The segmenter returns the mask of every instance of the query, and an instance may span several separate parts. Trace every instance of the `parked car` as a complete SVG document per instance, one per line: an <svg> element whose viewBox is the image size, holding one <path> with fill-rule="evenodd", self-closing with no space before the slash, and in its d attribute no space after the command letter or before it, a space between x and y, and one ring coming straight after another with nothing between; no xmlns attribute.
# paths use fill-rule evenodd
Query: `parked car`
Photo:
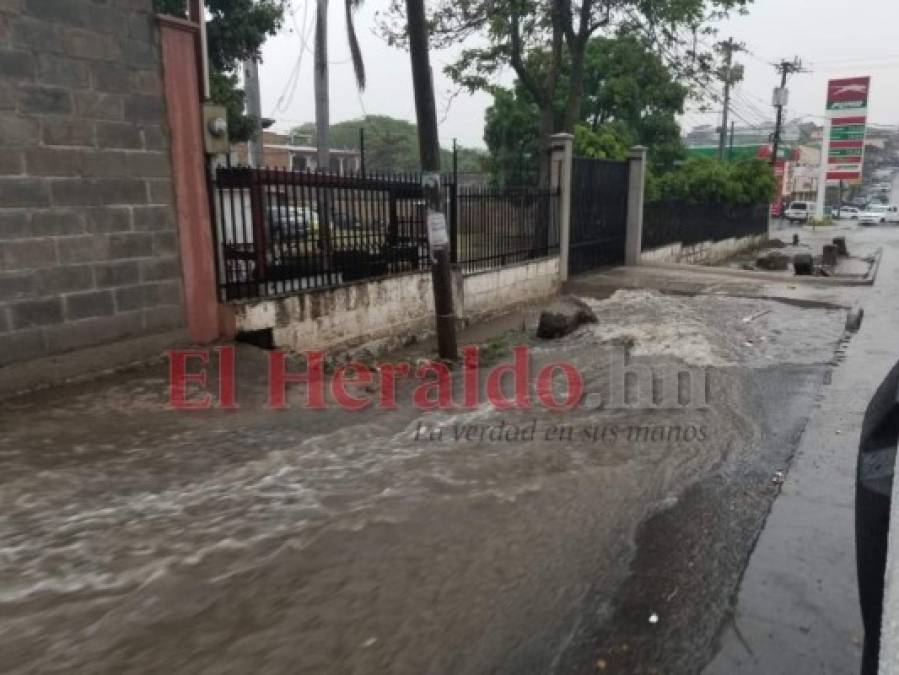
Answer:
<svg viewBox="0 0 899 675"><path fill-rule="evenodd" d="M833 211L833 217L844 220L858 220L861 210L854 206L847 206L836 207Z"/></svg>
<svg viewBox="0 0 899 675"><path fill-rule="evenodd" d="M314 210L308 206L279 205L271 204L267 212L267 220L271 232L276 235L289 236L295 237L307 234L317 229L318 225L318 217Z"/></svg>
<svg viewBox="0 0 899 675"><path fill-rule="evenodd" d="M790 204L785 213L785 217L790 223L801 222L807 222L811 214L814 213L815 206L812 202L796 201L790 202Z"/></svg>
<svg viewBox="0 0 899 675"><path fill-rule="evenodd" d="M870 203L859 216L859 223L863 225L875 225L889 223L895 223L899 224L899 207L892 205Z"/></svg>

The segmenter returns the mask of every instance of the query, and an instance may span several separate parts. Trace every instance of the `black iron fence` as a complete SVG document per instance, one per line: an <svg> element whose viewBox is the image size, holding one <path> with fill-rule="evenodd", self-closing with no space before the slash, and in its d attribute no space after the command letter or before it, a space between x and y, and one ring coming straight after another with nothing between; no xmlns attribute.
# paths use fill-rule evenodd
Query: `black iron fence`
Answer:
<svg viewBox="0 0 899 675"><path fill-rule="evenodd" d="M739 206L716 204L699 204L674 201L662 201L644 204L642 247L644 251L679 242L689 246L704 241L720 241L726 239L765 234L768 230L768 204Z"/></svg>
<svg viewBox="0 0 899 675"><path fill-rule="evenodd" d="M559 252L558 209L554 191L536 188L515 188L461 187L450 192L455 196L450 202L452 255L453 261L460 264L464 272L475 272L500 267ZM452 205L456 205L456 213L452 214Z"/></svg>
<svg viewBox="0 0 899 675"><path fill-rule="evenodd" d="M219 289L222 300L280 295L331 287L366 279L426 270L431 264L420 178L419 174L351 176L277 169L222 168L217 171L212 186ZM469 272L510 264L558 250L557 206L552 192L533 188L495 190L484 187L459 185L448 175L444 180L444 195L453 261Z"/></svg>
<svg viewBox="0 0 899 675"><path fill-rule="evenodd" d="M578 274L609 265L624 263L627 225L629 162L579 157L575 157L572 164L571 216L569 252L569 269L571 274Z"/></svg>

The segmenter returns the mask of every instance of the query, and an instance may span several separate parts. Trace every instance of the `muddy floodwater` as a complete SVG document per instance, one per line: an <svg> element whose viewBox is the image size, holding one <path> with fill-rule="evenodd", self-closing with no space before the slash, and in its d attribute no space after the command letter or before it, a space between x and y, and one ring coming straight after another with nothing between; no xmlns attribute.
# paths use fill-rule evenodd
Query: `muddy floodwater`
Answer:
<svg viewBox="0 0 899 675"><path fill-rule="evenodd" d="M600 320L557 342L537 342L530 331L506 339L530 345L534 370L551 362L568 361L584 375L584 405L563 413L536 404L527 410L500 410L486 402L470 410L421 411L407 404L394 411L308 411L301 407L302 387L292 389L290 410L266 410L265 351L238 349L238 410L170 411L165 365L5 401L0 418L0 670L10 673L409 673L589 673L605 667L611 672L694 672L708 659L730 596L776 490L770 476L789 467L789 458L842 337L843 311L791 307L768 301L714 297L676 298L645 292L620 292L605 301L590 301ZM705 376L705 405L641 409L603 406L615 385L614 357L626 352L628 366L662 374L692 372Z"/></svg>

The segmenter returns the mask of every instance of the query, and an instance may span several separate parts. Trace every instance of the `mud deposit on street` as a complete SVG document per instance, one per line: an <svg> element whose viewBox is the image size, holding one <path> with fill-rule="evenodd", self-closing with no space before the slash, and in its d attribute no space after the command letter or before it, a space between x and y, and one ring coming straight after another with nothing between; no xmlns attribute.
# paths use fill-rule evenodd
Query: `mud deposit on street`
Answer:
<svg viewBox="0 0 899 675"><path fill-rule="evenodd" d="M532 347L533 369L564 359L583 372L589 404L563 414L538 406L528 410L499 410L485 403L473 410L313 412L296 407L280 413L263 409L265 354L248 348L238 353L240 410L177 414L166 409L165 368L150 369L7 402L0 416L0 661L10 673L502 673L595 672L601 659L609 672L694 673L712 653L714 638L775 491L770 475L785 469L842 333L844 312L722 297L673 298L644 292L620 292L602 302L590 301L600 321L552 343L516 336ZM707 406L641 410L602 407L614 385L613 357L624 350L630 363L660 373L700 369L707 375Z"/></svg>

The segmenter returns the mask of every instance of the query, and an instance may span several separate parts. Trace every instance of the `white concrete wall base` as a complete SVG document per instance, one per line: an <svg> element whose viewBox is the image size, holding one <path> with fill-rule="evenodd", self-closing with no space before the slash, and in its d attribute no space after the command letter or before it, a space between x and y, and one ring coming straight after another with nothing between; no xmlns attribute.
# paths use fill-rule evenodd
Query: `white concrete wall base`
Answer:
<svg viewBox="0 0 899 675"><path fill-rule="evenodd" d="M683 263L701 265L713 265L744 251L759 247L768 239L766 234L736 238L731 238L719 241L705 241L690 245L684 245L678 242L654 249L641 252L640 263Z"/></svg>
<svg viewBox="0 0 899 675"><path fill-rule="evenodd" d="M301 295L232 303L238 333L271 329L275 346L297 352L316 350L382 353L425 337L434 332L434 311L431 273L415 273L358 283L337 288L310 292ZM454 281L457 317L464 323L557 293L561 285L559 256L552 256L462 277L457 273Z"/></svg>

